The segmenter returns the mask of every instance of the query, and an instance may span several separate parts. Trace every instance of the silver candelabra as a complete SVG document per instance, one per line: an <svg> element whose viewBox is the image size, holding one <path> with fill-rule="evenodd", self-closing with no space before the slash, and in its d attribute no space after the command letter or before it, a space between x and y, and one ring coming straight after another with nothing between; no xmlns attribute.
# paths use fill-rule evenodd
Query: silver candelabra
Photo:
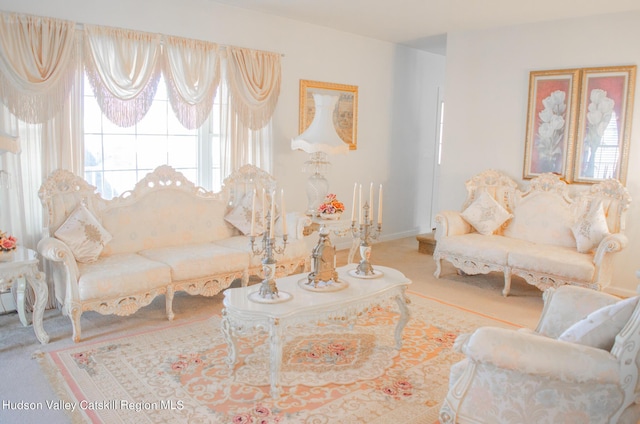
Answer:
<svg viewBox="0 0 640 424"><path fill-rule="evenodd" d="M291 297L290 294L278 291L275 278L277 262L274 255L284 253L287 243L287 234L282 235L282 246L277 245L275 236L271 238L271 212L268 212L266 219L266 227L263 233L261 247L256 247L256 237L252 234L250 238L252 253L255 255L262 255L262 261L263 279L256 296L251 299L256 301L273 302L288 300Z"/></svg>
<svg viewBox="0 0 640 424"><path fill-rule="evenodd" d="M361 259L357 267L354 271L355 276L362 277L372 277L376 275L370 261L371 249L371 240L377 240L381 232L382 224L380 220L375 227L373 221L370 217L370 205L366 202L363 207L363 218L357 227L355 219L352 221L351 228L354 237L359 237L360 241L360 245L359 248Z"/></svg>

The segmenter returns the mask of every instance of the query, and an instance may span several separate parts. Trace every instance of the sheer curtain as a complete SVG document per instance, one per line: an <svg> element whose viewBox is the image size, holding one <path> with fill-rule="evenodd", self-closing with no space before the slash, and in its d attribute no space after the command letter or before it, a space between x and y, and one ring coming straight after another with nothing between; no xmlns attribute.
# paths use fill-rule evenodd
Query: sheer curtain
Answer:
<svg viewBox="0 0 640 424"><path fill-rule="evenodd" d="M2 14L0 25L0 98L5 106L0 109L0 130L19 137L21 149L16 161L3 157L1 166L13 176L13 187L2 194L2 225L18 238L19 244L34 250L42 235L43 229L42 207L37 194L44 177L57 168L65 168L77 173L80 169L81 135L78 119L81 102L81 86L77 84L80 73L78 57L79 45L74 22L12 14ZM48 307L56 306L53 291L50 286ZM32 293L27 293L27 303L32 304Z"/></svg>

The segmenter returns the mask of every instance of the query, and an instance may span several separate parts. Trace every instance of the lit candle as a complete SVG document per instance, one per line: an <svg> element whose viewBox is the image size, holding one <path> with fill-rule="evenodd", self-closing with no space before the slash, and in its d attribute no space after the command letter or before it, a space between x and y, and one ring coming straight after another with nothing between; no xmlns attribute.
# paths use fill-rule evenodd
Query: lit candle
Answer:
<svg viewBox="0 0 640 424"><path fill-rule="evenodd" d="M370 183L369 203L369 222L372 222L373 220L373 197L374 199L373 192L373 182Z"/></svg>
<svg viewBox="0 0 640 424"><path fill-rule="evenodd" d="M281 189L281 215L283 223L283 235L287 235L287 221L285 205L284 193L284 189Z"/></svg>
<svg viewBox="0 0 640 424"><path fill-rule="evenodd" d="M256 196L256 191L254 188L253 192L252 203L251 223L251 227L250 236L255 236L255 206L257 194Z"/></svg>
<svg viewBox="0 0 640 424"><path fill-rule="evenodd" d="M357 208L356 199L357 183L354 183L353 196L352 206L351 221L354 222L355 220L355 212Z"/></svg>
<svg viewBox="0 0 640 424"><path fill-rule="evenodd" d="M272 239L274 238L274 230L275 210L275 190L271 195L271 204L270 223L270 227L269 238Z"/></svg>
<svg viewBox="0 0 640 424"><path fill-rule="evenodd" d="M379 189L378 209L378 224L381 225L382 223L382 205L383 193L383 189L382 184L380 184Z"/></svg>
<svg viewBox="0 0 640 424"><path fill-rule="evenodd" d="M358 220L359 224L362 224L362 186L360 183L359 188L359 198L358 207L359 211Z"/></svg>

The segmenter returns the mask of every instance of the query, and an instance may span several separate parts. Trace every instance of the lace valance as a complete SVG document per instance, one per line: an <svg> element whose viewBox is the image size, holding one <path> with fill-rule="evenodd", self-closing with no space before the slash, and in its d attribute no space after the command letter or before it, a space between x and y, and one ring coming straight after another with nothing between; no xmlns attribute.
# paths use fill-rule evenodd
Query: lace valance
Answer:
<svg viewBox="0 0 640 424"><path fill-rule="evenodd" d="M0 20L0 99L18 119L31 123L42 123L54 117L66 101L73 82L77 57L75 23L57 19L25 15L3 13Z"/></svg>

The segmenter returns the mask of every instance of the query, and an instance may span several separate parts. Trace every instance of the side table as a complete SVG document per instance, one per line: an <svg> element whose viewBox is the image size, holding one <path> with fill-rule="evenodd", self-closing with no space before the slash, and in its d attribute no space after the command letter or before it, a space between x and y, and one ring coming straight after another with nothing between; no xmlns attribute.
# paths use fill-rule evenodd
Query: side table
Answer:
<svg viewBox="0 0 640 424"><path fill-rule="evenodd" d="M43 322L44 311L48 295L48 288L45 279L45 274L38 270L39 261L37 252L33 250L20 246L18 246L12 253L8 261L0 261L0 291L5 291L9 290L14 282L17 284L17 307L20 320L24 326L29 326L29 321L25 309L25 294L27 282L32 288L35 295L35 302L33 314L33 326L36 337L43 345L49 342L49 335L44 331Z"/></svg>

